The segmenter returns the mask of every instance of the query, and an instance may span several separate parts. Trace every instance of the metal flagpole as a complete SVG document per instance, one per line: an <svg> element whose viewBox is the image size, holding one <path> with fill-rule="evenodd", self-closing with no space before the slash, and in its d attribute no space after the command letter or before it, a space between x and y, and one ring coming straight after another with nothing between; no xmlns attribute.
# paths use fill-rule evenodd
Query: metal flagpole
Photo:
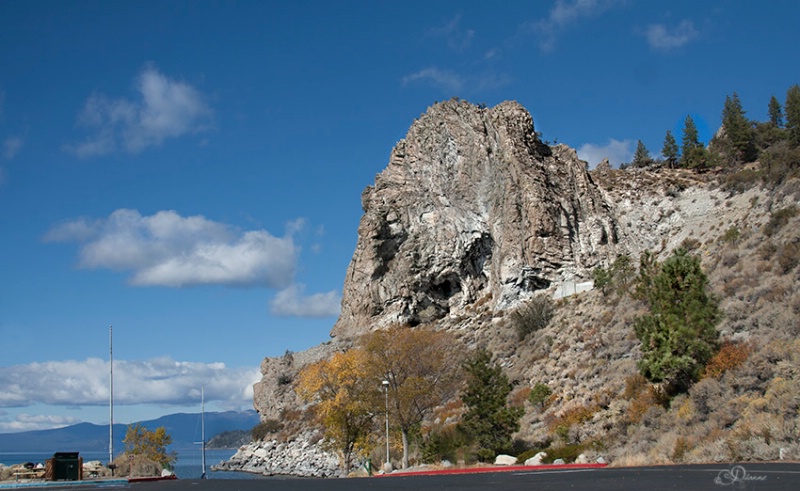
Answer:
<svg viewBox="0 0 800 491"><path fill-rule="evenodd" d="M110 415L109 430L109 465L113 464L113 425L114 421L113 414L113 326L109 325L109 388L110 386L109 395L109 411Z"/></svg>

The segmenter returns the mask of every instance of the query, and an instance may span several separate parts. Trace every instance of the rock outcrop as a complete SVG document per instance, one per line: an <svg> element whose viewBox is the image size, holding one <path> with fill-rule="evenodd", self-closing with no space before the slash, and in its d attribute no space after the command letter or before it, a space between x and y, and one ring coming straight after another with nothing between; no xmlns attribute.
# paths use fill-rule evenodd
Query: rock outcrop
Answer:
<svg viewBox="0 0 800 491"><path fill-rule="evenodd" d="M770 443L756 442L749 418L732 413L748 406L755 416L783 421L780 410L768 415L758 403L769 388L786 382L797 385L796 374L769 360L796 360L800 295L794 287L800 267L800 181L793 179L774 189L755 185L734 191L724 185L726 175L682 169L611 169L606 161L590 174L574 150L564 145L548 146L539 140L528 112L512 101L488 109L453 100L429 107L392 151L388 166L363 193L358 242L344 282L341 314L332 330L332 340L305 351L263 360L261 381L254 386L254 404L263 419L282 420L303 408L290 384L302 367L348 348L360 334L397 324L451 331L468 350L481 345L491 351L516 388L510 397L520 402L537 382L547 385L555 394L546 407L529 408L516 437L529 442L544 442L553 436L548 422L574 413L591 415L570 429L570 439L603 442L607 449L604 457L626 463L669 463L680 442L700 442L685 461L717 461L743 458L772 459L779 451L796 456L800 450L793 435ZM726 315L717 327L723 339L746 343L756 349L730 379L702 380L687 396L677 413L654 406L635 421L628 415L640 397L624 395L638 378L639 342L631 326L644 307L625 291L576 293L592 288L590 272L598 265L609 267L619 254L629 254L634 265L645 250L661 261L680 246L699 256ZM538 293L557 297L555 317L543 328L521 339L514 323L516 306ZM241 464L263 473L267 464L250 456ZM594 461L597 455L589 451L581 460ZM281 469L294 469L297 465L283 463Z"/></svg>
<svg viewBox="0 0 800 491"><path fill-rule="evenodd" d="M496 311L507 309L537 292L556 289L561 284L574 285L589 279L589 270L599 263L615 257L620 233L609 206L574 150L564 145L548 146L539 140L530 114L517 102L505 102L491 109L456 100L436 104L412 124L406 137L394 147L387 167L362 194L364 213L359 226L356 249L344 281L341 314L331 333L333 342L299 353L263 360L261 367L263 379L254 386L254 404L263 419L280 419L282 409L301 405L289 383L301 367L330 355L358 335L396 323L413 325L437 321L461 314L473 303L489 304Z"/></svg>
<svg viewBox="0 0 800 491"><path fill-rule="evenodd" d="M574 150L564 145L547 146L538 139L531 115L516 102L505 102L493 108L479 107L457 99L434 105L411 125L408 135L393 148L388 166L362 194L363 216L359 226L357 247L345 277L341 314L332 331L332 336L348 338L395 323L414 325L433 322L488 296L494 309L505 309L564 280L578 281L587 277L588 270L611 255L618 239L617 226L606 203Z"/></svg>

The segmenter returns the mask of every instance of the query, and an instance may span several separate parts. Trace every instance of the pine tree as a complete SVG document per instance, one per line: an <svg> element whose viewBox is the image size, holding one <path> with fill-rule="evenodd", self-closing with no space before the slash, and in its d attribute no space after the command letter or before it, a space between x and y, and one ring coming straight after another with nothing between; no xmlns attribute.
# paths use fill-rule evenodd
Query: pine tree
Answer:
<svg viewBox="0 0 800 491"><path fill-rule="evenodd" d="M667 130L664 141L661 153L664 158L667 162L670 168L674 168L678 161L678 155L679 149L676 141L670 130Z"/></svg>
<svg viewBox="0 0 800 491"><path fill-rule="evenodd" d="M789 141L795 145L800 145L800 85L795 84L787 92L785 104L785 128L787 129Z"/></svg>
<svg viewBox="0 0 800 491"><path fill-rule="evenodd" d="M641 140L637 140L637 146L632 163L633 167L638 168L646 167L652 164L653 160L649 152L646 147Z"/></svg>
<svg viewBox="0 0 800 491"><path fill-rule="evenodd" d="M684 121L684 125L682 141L682 154L685 155L700 145L698 138L698 131L691 115L687 115Z"/></svg>
<svg viewBox="0 0 800 491"><path fill-rule="evenodd" d="M725 133L725 140L730 149L731 156L737 161L742 162L747 162L752 161L755 157L754 135L750 121L745 116L745 112L742 107L738 94L735 91L732 96L726 96L722 116L722 123Z"/></svg>
<svg viewBox="0 0 800 491"><path fill-rule="evenodd" d="M773 95L770 99L768 108L770 121L771 124L776 127L781 127L783 124L783 117L782 108L780 103L777 98Z"/></svg>
<svg viewBox="0 0 800 491"><path fill-rule="evenodd" d="M684 120L684 126L681 151L682 155L681 160L681 166L688 168L701 168L707 166L708 157L705 150L699 140L697 127L689 114Z"/></svg>
<svg viewBox="0 0 800 491"><path fill-rule="evenodd" d="M512 387L501 367L491 362L491 353L482 348L464 364L467 375L467 385L460 398L468 408L459 426L464 433L471 436L477 445L477 454L479 459L484 461L493 459L498 453L510 452L512 445L511 435L519 429L519 420L524 412L523 408L508 406L507 399Z"/></svg>
<svg viewBox="0 0 800 491"><path fill-rule="evenodd" d="M634 320L634 331L641 342L642 358L639 363L640 373L652 382L664 383L669 393L684 392L699 376L703 368L716 351L718 335L715 327L721 316L717 299L708 292L708 279L701 269L700 260L683 249L678 249L663 264L646 267L644 261L636 294L648 304L650 312Z"/></svg>

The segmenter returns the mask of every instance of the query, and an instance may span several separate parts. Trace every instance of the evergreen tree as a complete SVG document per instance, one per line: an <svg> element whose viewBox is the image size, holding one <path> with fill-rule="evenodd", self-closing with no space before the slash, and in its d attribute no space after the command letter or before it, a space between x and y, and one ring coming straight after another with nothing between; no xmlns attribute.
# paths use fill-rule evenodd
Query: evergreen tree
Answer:
<svg viewBox="0 0 800 491"><path fill-rule="evenodd" d="M781 127L783 124L783 117L782 108L780 103L777 98L773 95L770 99L768 109L770 121L771 124L776 127Z"/></svg>
<svg viewBox="0 0 800 491"><path fill-rule="evenodd" d="M512 386L500 367L491 361L491 353L484 349L480 349L464 365L467 376L467 385L460 398L468 408L459 426L464 433L471 436L477 446L477 456L481 461L492 460L497 454L511 452L512 442L511 435L519 429L519 420L524 412L523 407L508 407L507 400Z"/></svg>
<svg viewBox="0 0 800 491"><path fill-rule="evenodd" d="M750 121L745 116L745 112L742 107L738 94L735 91L732 96L726 96L722 116L722 124L724 129L726 142L734 159L740 162L747 162L752 161L755 157L754 135Z"/></svg>
<svg viewBox="0 0 800 491"><path fill-rule="evenodd" d="M699 140L698 131L694 122L690 115L687 115L684 122L684 126L681 151L682 155L681 160L681 166L688 168L701 168L706 166L708 162L708 155Z"/></svg>
<svg viewBox="0 0 800 491"><path fill-rule="evenodd" d="M601 266L597 266L592 272L593 284L594 287L600 289L600 290L604 296L607 295L609 289L612 283L612 277L611 272L607 269Z"/></svg>
<svg viewBox="0 0 800 491"><path fill-rule="evenodd" d="M638 364L642 375L653 382L664 383L669 393L685 391L699 376L703 368L716 351L718 335L715 326L721 316L717 301L708 291L708 280L701 268L699 259L691 255L684 249L678 249L661 265L651 264L641 271L637 294L649 305L649 313L634 320L634 331L641 342L642 358Z"/></svg>
<svg viewBox="0 0 800 491"><path fill-rule="evenodd" d="M795 84L787 92L785 104L785 128L787 129L789 141L795 145L800 145L800 85Z"/></svg>
<svg viewBox="0 0 800 491"><path fill-rule="evenodd" d="M670 130L667 130L664 141L662 151L662 155L667 162L670 168L674 168L678 161L678 155L679 149L676 141Z"/></svg>
<svg viewBox="0 0 800 491"><path fill-rule="evenodd" d="M652 164L653 160L649 152L646 147L641 140L637 140L637 146L632 163L633 167L638 168L646 167Z"/></svg>
<svg viewBox="0 0 800 491"><path fill-rule="evenodd" d="M682 141L682 151L683 155L690 153L692 149L701 146L699 140L698 131L691 115L687 115L684 121L684 125Z"/></svg>

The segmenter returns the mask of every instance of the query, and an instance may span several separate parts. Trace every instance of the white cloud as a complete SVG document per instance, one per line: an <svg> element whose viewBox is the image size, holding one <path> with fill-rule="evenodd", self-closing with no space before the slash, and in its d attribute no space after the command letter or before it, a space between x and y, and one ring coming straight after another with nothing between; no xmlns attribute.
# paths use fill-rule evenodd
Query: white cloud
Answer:
<svg viewBox="0 0 800 491"><path fill-rule="evenodd" d="M341 296L335 291L313 294L309 296L304 296L305 285L300 284L294 284L276 294L274 298L270 301L270 312L274 315L292 317L333 317L338 315L340 311Z"/></svg>
<svg viewBox="0 0 800 491"><path fill-rule="evenodd" d="M438 87L443 90L453 93L460 92L464 85L463 79L457 74L451 71L439 69L434 67L429 67L412 74L402 77L402 84L407 85L418 83L426 83Z"/></svg>
<svg viewBox="0 0 800 491"><path fill-rule="evenodd" d="M261 379L260 371L257 367L231 369L220 363L181 362L165 357L144 361L114 360L114 402L118 405L158 404L182 406L195 403L200 400L200 387L204 387L206 402L220 401L247 404L253 400L252 384ZM108 404L109 396L108 374L109 370L108 361L94 358L81 361L72 360L35 363L0 368L0 386L4 387L0 395L0 407L25 407L37 404L77 406L102 406Z"/></svg>
<svg viewBox="0 0 800 491"><path fill-rule="evenodd" d="M681 47L685 45L696 38L699 34L692 21L688 20L682 20L678 25L671 29L661 24L657 24L649 25L644 32L648 43L652 48L664 51Z"/></svg>
<svg viewBox="0 0 800 491"><path fill-rule="evenodd" d="M147 66L136 79L136 89L140 98L135 102L125 98L111 99L102 94L94 94L89 97L79 118L79 123L95 132L82 142L64 147L79 157L88 157L122 151L137 153L148 147L160 145L164 140L207 130L211 125L212 112L201 93L188 84L168 78L152 66Z"/></svg>
<svg viewBox="0 0 800 491"><path fill-rule="evenodd" d="M10 160L14 158L22 148L24 143L21 137L15 136L4 139L6 140L3 143L3 155L5 159Z"/></svg>
<svg viewBox="0 0 800 491"><path fill-rule="evenodd" d="M548 52L554 49L559 32L581 19L598 15L618 4L621 0L557 0L547 18L527 25L525 29L535 32L539 38L539 46L542 51Z"/></svg>
<svg viewBox="0 0 800 491"><path fill-rule="evenodd" d="M92 221L80 219L67 222L53 228L44 238L49 241L68 241L81 243L79 266L92 269L103 268L132 272L131 283L136 285L178 287L209 284L244 287L257 286L283 288L290 284L294 274L298 251L291 234L278 238L263 230L240 232L228 225L209 220L202 216L183 217L172 211L161 211L151 216L143 216L136 210L118 209L106 219ZM296 232L296 223L289 228Z"/></svg>
<svg viewBox="0 0 800 491"><path fill-rule="evenodd" d="M428 31L428 35L435 38L443 38L450 49L457 51L462 51L469 47L476 31L469 29L463 29L460 27L461 15L457 15L444 25L440 27L433 28Z"/></svg>
<svg viewBox="0 0 800 491"><path fill-rule="evenodd" d="M619 167L620 163L629 162L633 156L633 142L630 140L622 140L610 139L609 143L604 146L600 146L592 144L583 144L577 151L579 158L588 162L590 168L593 168L603 160L607 158L613 167Z"/></svg>

